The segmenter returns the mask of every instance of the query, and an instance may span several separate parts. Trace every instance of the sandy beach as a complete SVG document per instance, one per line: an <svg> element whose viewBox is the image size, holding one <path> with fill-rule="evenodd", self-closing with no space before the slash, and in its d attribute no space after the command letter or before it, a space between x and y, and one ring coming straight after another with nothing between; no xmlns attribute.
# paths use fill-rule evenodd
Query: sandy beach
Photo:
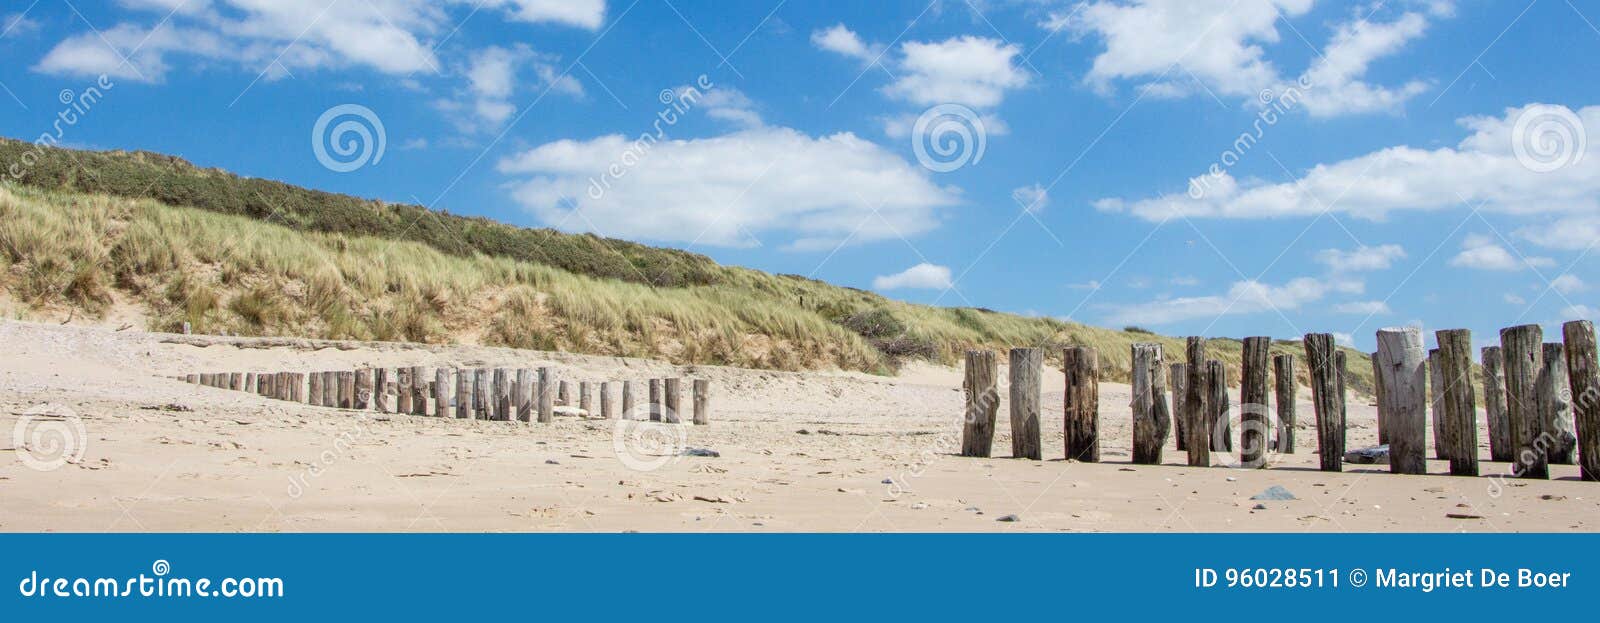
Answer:
<svg viewBox="0 0 1600 623"><path fill-rule="evenodd" d="M0 531L720 531L1179 531L1595 531L1600 494L1569 465L1552 465L1552 481L1506 480L1507 464L1484 462L1482 478L1446 477L1447 464L1430 460L1429 476L1392 476L1384 465L1347 465L1344 473L1317 472L1310 397L1302 390L1297 453L1274 455L1271 469L1190 468L1169 440L1162 465L1130 465L1129 387L1101 384L1102 464L1062 461L1062 379L1059 371L1045 370L1044 462L1012 459L1004 403L992 459L959 458L960 370L917 364L890 378L856 373L788 373L481 347L190 336L7 321L0 325L0 432L9 432L0 471ZM671 376L710 379L714 393L711 425L674 427L683 437L664 446L636 447L620 421L559 416L553 424L475 421L361 412L294 404L172 380L171 376L203 371L330 370L402 365L484 367L553 367L562 379L605 381ZM74 421L82 424L81 456L42 472L22 457L48 457L53 448L32 447L34 426ZM1350 397L1349 448L1376 444L1375 411L1365 396ZM1277 484L1296 500L1259 502L1250 498ZM718 456L683 456L690 449L713 450Z"/></svg>

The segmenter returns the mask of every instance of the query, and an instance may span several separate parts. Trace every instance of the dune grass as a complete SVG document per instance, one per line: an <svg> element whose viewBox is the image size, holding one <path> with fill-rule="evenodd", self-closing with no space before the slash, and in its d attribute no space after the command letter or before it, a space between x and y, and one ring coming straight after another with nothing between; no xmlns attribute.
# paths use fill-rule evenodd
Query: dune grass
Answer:
<svg viewBox="0 0 1600 623"><path fill-rule="evenodd" d="M716 265L715 283L672 287L579 274L537 262L496 255L447 253L423 242L302 230L254 218L139 199L40 189L5 182L0 185L0 282L25 315L57 318L62 311L103 318L119 303L140 306L150 330L175 331L188 321L196 332L435 343L462 342L787 370L835 368L887 374L907 359L955 364L966 349L1043 346L1057 362L1062 346L1085 345L1100 349L1104 379L1126 381L1132 342L1161 342L1171 360L1182 356L1182 340L1138 330L1114 330L970 308L943 308L909 304L805 278ZM1370 366L1363 355L1350 350L1349 385L1359 392L1370 387ZM1211 354L1228 364L1235 384L1240 352L1238 340L1212 339ZM1302 354L1298 341L1276 342L1273 351Z"/></svg>

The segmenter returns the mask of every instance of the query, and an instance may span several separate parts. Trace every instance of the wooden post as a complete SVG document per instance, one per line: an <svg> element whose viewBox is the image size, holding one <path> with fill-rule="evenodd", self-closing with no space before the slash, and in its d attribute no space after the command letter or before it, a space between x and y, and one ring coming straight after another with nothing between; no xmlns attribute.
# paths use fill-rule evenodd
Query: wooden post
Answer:
<svg viewBox="0 0 1600 623"><path fill-rule="evenodd" d="M229 373L229 389L236 391L243 391L243 374L235 372L236 373Z"/></svg>
<svg viewBox="0 0 1600 623"><path fill-rule="evenodd" d="M1009 354L1009 370L1010 392L1009 411L1012 436L1013 458L1042 459L1040 424L1042 357L1042 351L1037 348L1012 348Z"/></svg>
<svg viewBox="0 0 1600 623"><path fill-rule="evenodd" d="M1514 462L1514 452L1505 396L1502 349L1498 346L1488 346L1481 349L1481 355L1485 408L1490 448L1491 460L1497 462Z"/></svg>
<svg viewBox="0 0 1600 623"><path fill-rule="evenodd" d="M354 397L353 408L357 410L366 410L370 408L373 396L373 370L369 368L359 368L354 371Z"/></svg>
<svg viewBox="0 0 1600 623"><path fill-rule="evenodd" d="M355 387L356 375L354 371L343 371L335 373L336 395L337 406L342 409L353 409L355 402Z"/></svg>
<svg viewBox="0 0 1600 623"><path fill-rule="evenodd" d="M308 404L312 406L323 406L323 374L318 372L314 372L309 375L308 384Z"/></svg>
<svg viewBox="0 0 1600 623"><path fill-rule="evenodd" d="M396 372L395 388L396 406L396 412L402 414L408 414L412 412L412 403L413 395L411 389L412 381L410 367L400 366Z"/></svg>
<svg viewBox="0 0 1600 623"><path fill-rule="evenodd" d="M1386 415L1384 378L1379 369L1378 353L1375 351L1369 354L1369 360L1371 364L1373 373L1373 383L1374 397L1377 404L1376 410L1378 441L1379 445L1389 444L1389 428Z"/></svg>
<svg viewBox="0 0 1600 623"><path fill-rule="evenodd" d="M389 413L388 387L391 382L391 373L389 368L379 367L374 370L373 393L372 401L374 410L380 413Z"/></svg>
<svg viewBox="0 0 1600 623"><path fill-rule="evenodd" d="M693 424L698 425L709 425L710 396L709 380L696 378L693 382ZM605 391L605 384L601 383L602 411L609 412L607 397Z"/></svg>
<svg viewBox="0 0 1600 623"><path fill-rule="evenodd" d="M661 380L653 378L649 380L649 417L650 421L661 421L662 417L661 413L662 409L662 395L661 397L662 385Z"/></svg>
<svg viewBox="0 0 1600 623"><path fill-rule="evenodd" d="M270 397L271 373L257 373L257 394L265 398ZM195 378L195 382L198 382L198 375L189 375Z"/></svg>
<svg viewBox="0 0 1600 623"><path fill-rule="evenodd" d="M292 393L291 400L295 402L305 402L306 373L291 373Z"/></svg>
<svg viewBox="0 0 1600 623"><path fill-rule="evenodd" d="M680 378L664 378L662 385L662 390L664 394L664 402L663 421L670 423L679 423L681 419L681 397Z"/></svg>
<svg viewBox="0 0 1600 623"><path fill-rule="evenodd" d="M1438 349L1429 349L1428 354L1428 362L1430 409L1433 442L1435 451L1434 455L1437 460L1449 460L1451 447L1446 441L1444 436L1443 413L1443 391L1444 383L1439 358Z"/></svg>
<svg viewBox="0 0 1600 623"><path fill-rule="evenodd" d="M455 403L455 419L475 420L475 414L473 400L473 385L470 370L457 368L454 372L456 378Z"/></svg>
<svg viewBox="0 0 1600 623"><path fill-rule="evenodd" d="M187 374L185 377L185 382L191 384L200 384L201 375L197 374Z"/></svg>
<svg viewBox="0 0 1600 623"><path fill-rule="evenodd" d="M450 392L451 388L450 369L441 367L435 370L434 397L434 416L441 418L449 418L451 414L450 403Z"/></svg>
<svg viewBox="0 0 1600 623"><path fill-rule="evenodd" d="M1318 450L1321 471L1342 472L1343 436L1342 398L1339 394L1339 375L1334 355L1336 347L1332 335L1325 333L1309 333L1303 339L1309 368L1314 410L1318 432Z"/></svg>
<svg viewBox="0 0 1600 623"><path fill-rule="evenodd" d="M559 381L558 388L558 393L556 399L558 404L562 406L571 406L568 381L563 379Z"/></svg>
<svg viewBox="0 0 1600 623"><path fill-rule="evenodd" d="M964 391L966 402L963 424L963 432L961 456L987 458L991 456L993 438L999 399L997 386L998 370L997 359L994 352L987 350L973 350L967 352L965 362Z"/></svg>
<svg viewBox="0 0 1600 623"><path fill-rule="evenodd" d="M1539 416L1539 398L1536 389L1536 379L1542 367L1542 328L1538 325L1521 325L1500 330L1506 388L1507 410L1513 435L1514 451L1513 474L1522 478L1549 479L1548 460L1545 450L1549 441Z"/></svg>
<svg viewBox="0 0 1600 623"><path fill-rule="evenodd" d="M513 419L522 422L531 422L533 418L536 386L535 382L534 371L528 368L516 368L515 373L515 379L512 386L513 390L512 405L514 414Z"/></svg>
<svg viewBox="0 0 1600 623"><path fill-rule="evenodd" d="M321 394L319 398L322 405L328 407L338 407L338 395L337 381L338 373L334 371L326 371L322 372L312 373L313 377L320 377L319 388Z"/></svg>
<svg viewBox="0 0 1600 623"><path fill-rule="evenodd" d="M1188 466L1210 467L1210 438L1207 422L1207 409L1206 340L1200 337L1188 337L1187 341L1186 352L1184 409L1188 458Z"/></svg>
<svg viewBox="0 0 1600 623"><path fill-rule="evenodd" d="M1346 353L1335 346L1333 357L1336 379L1336 396L1338 401L1339 445L1342 461L1342 454L1347 447L1348 426L1346 379Z"/></svg>
<svg viewBox="0 0 1600 623"><path fill-rule="evenodd" d="M256 372L246 372L245 375L243 390L248 393L258 393L257 384L258 382Z"/></svg>
<svg viewBox="0 0 1600 623"><path fill-rule="evenodd" d="M1098 462L1100 458L1100 446L1098 436L1098 354L1095 349L1087 347L1069 347L1064 352L1063 364L1066 386L1064 394L1064 422L1066 459L1084 462Z"/></svg>
<svg viewBox="0 0 1600 623"><path fill-rule="evenodd" d="M1231 404L1227 391L1226 366L1219 360L1214 359L1206 361L1206 389L1207 393L1206 404L1207 409L1206 416L1210 440L1210 448L1212 452L1232 452L1233 446L1230 418Z"/></svg>
<svg viewBox="0 0 1600 623"><path fill-rule="evenodd" d="M537 420L542 423L549 423L553 421L553 393L554 389L552 385L553 381L551 368L541 366L538 370L537 403Z"/></svg>
<svg viewBox="0 0 1600 623"><path fill-rule="evenodd" d="M493 419L493 395L491 385L491 371L487 368L476 368L472 370L474 382L473 391L473 399L475 419L488 421Z"/></svg>
<svg viewBox="0 0 1600 623"><path fill-rule="evenodd" d="M1187 421L1186 409L1187 395L1186 391L1187 373L1187 363L1172 363L1170 367L1170 383L1172 395L1172 409L1177 451L1187 451Z"/></svg>
<svg viewBox="0 0 1600 623"><path fill-rule="evenodd" d="M592 383L588 381L579 381L579 407L584 413L586 417L592 417L597 414L592 413L593 408Z"/></svg>
<svg viewBox="0 0 1600 623"><path fill-rule="evenodd" d="M1426 474L1427 374L1421 330L1415 327L1381 328L1376 335L1378 350L1378 372L1383 378L1385 409L1388 419L1390 450L1390 472L1398 474Z"/></svg>
<svg viewBox="0 0 1600 623"><path fill-rule="evenodd" d="M1571 404L1570 385L1565 349L1561 342L1543 343L1543 366L1536 381L1539 394L1540 419L1550 439L1548 454L1550 463L1569 465L1574 464L1577 444Z"/></svg>
<svg viewBox="0 0 1600 623"><path fill-rule="evenodd" d="M1170 423L1165 407L1166 401L1164 384L1161 382L1167 370L1163 364L1161 346L1155 343L1136 343L1131 346L1132 400L1133 437L1132 462L1139 464L1160 464L1163 446Z"/></svg>
<svg viewBox="0 0 1600 623"><path fill-rule="evenodd" d="M615 416L610 388L610 382L606 381L601 381L598 385L598 390L600 410L600 414L603 419L610 419Z"/></svg>
<svg viewBox="0 0 1600 623"><path fill-rule="evenodd" d="M494 368L493 373L492 387L493 395L493 415L491 419L498 421L505 421L510 419L511 407L510 399L511 393L509 386L510 380L507 368Z"/></svg>
<svg viewBox="0 0 1600 623"><path fill-rule="evenodd" d="M429 380L431 376L426 367L414 366L411 370L412 396L412 407L411 414L425 416L429 414L428 403L429 393Z"/></svg>
<svg viewBox="0 0 1600 623"><path fill-rule="evenodd" d="M1444 437L1450 449L1451 474L1461 476L1479 476L1477 444L1476 406L1472 381L1472 344L1470 330L1437 330L1436 339L1439 346L1440 370L1442 380Z"/></svg>
<svg viewBox="0 0 1600 623"><path fill-rule="evenodd" d="M1575 422L1578 435L1578 455L1581 479L1585 481L1600 481L1600 369L1597 365L1596 334L1593 324L1586 320L1576 320L1563 324L1563 334L1566 350L1570 389Z"/></svg>
<svg viewBox="0 0 1600 623"><path fill-rule="evenodd" d="M1294 438L1297 418L1297 383L1295 375L1295 357L1291 354L1281 354L1273 357L1275 400L1276 404L1277 424L1274 428L1275 434L1272 442L1275 450L1280 453L1291 454L1295 452Z"/></svg>
<svg viewBox="0 0 1600 623"><path fill-rule="evenodd" d="M620 417L624 419L636 419L634 412L635 402L633 388L633 381L629 380L623 380L621 388L621 410Z"/></svg>
<svg viewBox="0 0 1600 623"><path fill-rule="evenodd" d="M1240 410L1241 427L1240 434L1240 460L1245 468L1259 468L1265 466L1268 454L1271 422L1269 407L1270 337L1246 337L1243 342L1241 369Z"/></svg>

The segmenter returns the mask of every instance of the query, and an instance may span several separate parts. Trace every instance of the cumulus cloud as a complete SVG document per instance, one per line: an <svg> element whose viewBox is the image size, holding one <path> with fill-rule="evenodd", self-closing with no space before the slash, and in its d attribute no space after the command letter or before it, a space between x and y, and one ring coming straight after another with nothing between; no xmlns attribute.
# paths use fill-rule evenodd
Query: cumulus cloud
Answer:
<svg viewBox="0 0 1600 623"><path fill-rule="evenodd" d="M1364 246L1348 251L1337 249L1324 249L1316 254L1316 261L1327 266L1330 270L1352 272L1386 270L1396 260L1404 258L1406 255L1401 245L1387 244L1374 247Z"/></svg>
<svg viewBox="0 0 1600 623"><path fill-rule="evenodd" d="M779 237L792 249L830 248L846 241L860 243L925 233L937 226L939 209L958 203L959 191L933 183L925 171L892 152L847 132L815 138L786 127L759 127L714 137L684 140L658 140L652 134L635 139L613 134L589 140L562 140L544 144L500 160L498 170L516 179L509 185L516 200L546 223L561 228L627 238L736 247L754 246Z"/></svg>
<svg viewBox="0 0 1600 623"><path fill-rule="evenodd" d="M957 103L979 108L989 108L999 104L1007 91L1025 86L1028 82L1028 74L1015 63L1022 50L1017 46L993 39L970 36L961 36L938 42L908 42L901 45L901 57L895 71L898 77L883 90L889 96L922 106L929 106L944 103Z"/></svg>
<svg viewBox="0 0 1600 623"><path fill-rule="evenodd" d="M1013 189L1011 195L1014 201L1028 211L1035 213L1043 211L1049 205L1049 198L1047 190L1041 184L1035 183L1034 184Z"/></svg>
<svg viewBox="0 0 1600 623"><path fill-rule="evenodd" d="M1560 275L1551 281L1551 287L1563 294L1570 294L1580 292L1587 289L1587 284L1580 278L1569 273Z"/></svg>
<svg viewBox="0 0 1600 623"><path fill-rule="evenodd" d="M1385 302L1381 301L1354 301L1336 304L1331 308L1334 313L1346 314L1371 315L1388 314L1391 310Z"/></svg>
<svg viewBox="0 0 1600 623"><path fill-rule="evenodd" d="M38 31L40 26L38 22L29 18L23 13L0 15L0 38L21 37Z"/></svg>
<svg viewBox="0 0 1600 623"><path fill-rule="evenodd" d="M1425 81L1411 81L1395 88L1371 85L1362 80L1372 62L1393 54L1425 32L1430 18L1449 16L1449 3L1440 2L1425 12L1405 12L1390 21L1375 21L1364 8L1339 25L1302 76L1289 79L1266 55L1266 47L1281 42L1277 22L1306 15L1313 0L1096 0L1052 13L1042 26L1100 40L1105 48L1095 59L1084 81L1105 93L1119 80L1138 81L1143 92L1158 97L1181 97L1207 92L1254 101L1265 90L1283 91L1286 85L1305 84L1303 103L1313 116L1331 116L1393 109L1428 87Z"/></svg>
<svg viewBox="0 0 1600 623"><path fill-rule="evenodd" d="M443 109L454 110L469 108L479 123L458 118L458 126L468 130L496 128L505 123L518 110L511 100L519 85L518 72L531 72L534 87L579 98L584 95L583 86L570 76L559 73L552 63L556 57L536 53L524 44L509 48L493 46L474 52L465 71L471 100L469 104L443 105Z"/></svg>
<svg viewBox="0 0 1600 623"><path fill-rule="evenodd" d="M1172 298L1127 305L1111 306L1111 324L1161 325L1192 319L1211 319L1229 315L1252 314L1276 310L1287 312L1321 300L1332 294L1359 294L1365 289L1362 282L1350 279L1299 277L1278 286L1254 280L1236 281L1225 294Z"/></svg>
<svg viewBox="0 0 1600 623"><path fill-rule="evenodd" d="M1554 265L1553 259L1539 257L1531 257L1519 258L1489 237L1481 234L1469 234L1463 239L1460 252L1449 261L1452 266L1475 269L1499 271L1514 271L1532 267L1542 267Z"/></svg>
<svg viewBox="0 0 1600 623"><path fill-rule="evenodd" d="M1225 172L1193 178L1185 190L1145 199L1107 198L1094 203L1104 211L1123 211L1157 223L1175 215L1191 218L1267 218L1318 215L1325 210L1376 220L1391 212L1441 210L1481 205L1486 212L1526 215L1539 214L1587 218L1600 212L1600 154L1590 154L1583 128L1600 128L1600 107L1592 106L1575 111L1559 106L1534 104L1506 110L1501 117L1467 117L1458 122L1472 132L1455 146L1430 149L1396 146L1337 162L1316 165L1298 179L1288 182L1240 181ZM1577 129L1545 135L1529 131L1529 119L1568 118L1577 120ZM1540 161L1529 159L1528 141L1556 148L1558 168L1542 172ZM1566 245L1577 244L1572 238L1561 238Z"/></svg>
<svg viewBox="0 0 1600 623"><path fill-rule="evenodd" d="M890 275L877 276L873 281L873 288L877 290L912 289L946 289L952 286L951 270L947 267L928 263L920 263L903 271Z"/></svg>
<svg viewBox="0 0 1600 623"><path fill-rule="evenodd" d="M814 31L809 39L816 48L850 57L866 64L874 63L883 53L885 47L881 44L867 44L854 32L841 23L826 29Z"/></svg>

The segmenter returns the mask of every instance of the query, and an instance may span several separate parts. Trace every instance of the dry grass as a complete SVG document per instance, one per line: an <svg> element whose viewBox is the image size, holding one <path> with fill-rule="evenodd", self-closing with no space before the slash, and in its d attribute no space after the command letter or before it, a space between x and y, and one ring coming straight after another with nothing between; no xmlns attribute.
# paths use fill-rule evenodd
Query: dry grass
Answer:
<svg viewBox="0 0 1600 623"><path fill-rule="evenodd" d="M909 304L808 279L719 266L713 284L672 287L581 275L543 264L501 256L449 254L419 242L301 231L248 217L156 203L3 184L0 197L0 282L27 315L44 316L63 311L104 318L118 299L141 305L152 330L172 331L189 321L197 332L417 342L471 341L534 349L659 358L681 363L704 363L791 370L830 368L886 373L910 357L954 364L965 349L1044 346L1059 360L1060 346L1085 344L1100 350L1106 379L1127 380L1130 344L1159 341L1171 358L1181 356L1183 341L1138 330L1120 331L969 308L940 308ZM1350 385L1360 392L1370 387L1371 367L1363 354L1350 351ZM1213 339L1211 351L1236 373L1241 350L1238 340ZM1301 353L1298 342L1279 342L1273 351Z"/></svg>

